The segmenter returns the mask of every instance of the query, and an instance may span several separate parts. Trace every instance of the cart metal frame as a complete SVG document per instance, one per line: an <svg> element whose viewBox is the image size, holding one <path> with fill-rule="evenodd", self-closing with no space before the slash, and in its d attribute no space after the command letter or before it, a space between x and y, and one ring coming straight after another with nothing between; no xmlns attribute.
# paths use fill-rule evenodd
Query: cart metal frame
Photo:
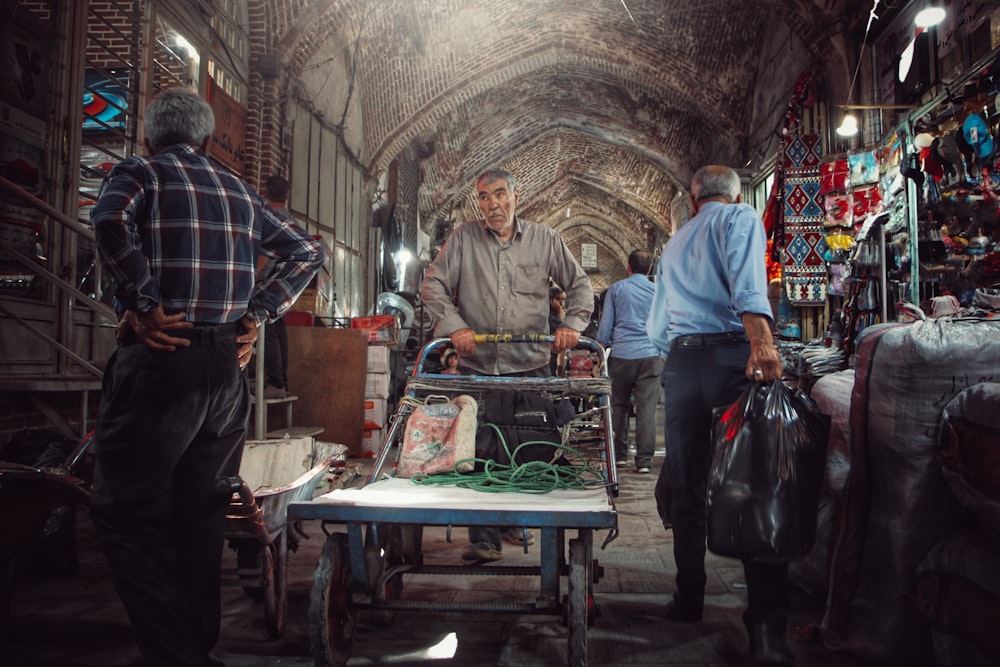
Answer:
<svg viewBox="0 0 1000 667"><path fill-rule="evenodd" d="M219 482L232 496L226 516L225 538L236 552L237 564L236 569L224 568L222 574L222 584L240 586L253 599L263 603L265 625L269 638L276 639L281 637L286 626L287 610L287 562L289 550L295 551L298 544L297 536L290 531L297 530L294 525L289 526L287 509L291 502L309 500L322 479L336 460L342 458L339 453L318 458L316 463L294 480L279 487L254 490L239 475Z"/></svg>
<svg viewBox="0 0 1000 667"><path fill-rule="evenodd" d="M393 477L389 454L397 456L405 422L412 409L403 401L394 413L366 483L361 488L336 491L308 502L292 502L287 510L290 520L322 520L327 537L314 576L309 613L311 651L317 666L345 666L351 652L358 611L369 610L375 623L388 624L396 612L449 612L554 616L568 626L568 665L582 667L587 664L587 630L599 614L592 590L604 573L593 553L594 530L609 530L602 548L617 537L617 516L614 505L617 483L611 427L610 386L605 363L598 378L517 378L482 376L455 376L424 372L430 353L451 341L439 337L423 347L406 388L409 395L484 393L502 387L543 392L549 396L593 397L598 424L590 439L600 442L594 452L606 485L595 489L554 491L545 495L544 509L536 502L527 507L526 499L538 500L538 494L484 493L466 489L451 489L442 502L440 489ZM424 526L490 526L533 527L540 531L539 566L509 566L494 564L425 565L421 545ZM402 599L403 576L416 574L465 575L514 575L539 577L538 596L524 602L448 602ZM477 344L494 343L552 342L551 335L477 336ZM596 341L581 337L578 347L596 352L605 360L604 350ZM328 533L327 526L336 524L343 529ZM562 578L567 578L564 596Z"/></svg>

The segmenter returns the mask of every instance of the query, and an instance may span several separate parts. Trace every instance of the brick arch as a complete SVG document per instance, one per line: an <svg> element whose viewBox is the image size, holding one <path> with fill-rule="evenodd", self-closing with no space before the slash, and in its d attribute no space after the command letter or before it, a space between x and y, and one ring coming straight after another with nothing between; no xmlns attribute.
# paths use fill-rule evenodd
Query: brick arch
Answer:
<svg viewBox="0 0 1000 667"><path fill-rule="evenodd" d="M596 219L612 220L624 230L635 245L649 245L664 236L671 227L669 206L660 207L656 205L672 200L679 188L657 166L636 159L625 149L605 144L588 143L589 137L576 137L571 133L551 131L541 134L517 153L499 164L515 175L521 197L518 212L528 219L555 226L563 221L563 212L567 207L572 211L589 210ZM423 219L433 225L444 218L453 224L480 215L473 188L473 181L478 173L493 163L471 165L463 188L455 190L451 197L434 208L421 208ZM430 170L424 165L425 177Z"/></svg>
<svg viewBox="0 0 1000 667"><path fill-rule="evenodd" d="M488 108L484 100L494 99L499 89L511 97L511 105L496 122L510 128L518 127L517 118L547 111L552 112L551 97L554 92L586 82L588 89L600 89L605 99L631 101L638 113L648 114L649 122L668 121L671 115L698 116L706 134L717 137L735 137L745 132L745 118L721 113L705 116L704 107L716 104L710 100L706 103L702 78L699 72L685 70L683 61L671 63L671 76L666 80L658 80L648 74L657 67L651 61L627 68L613 62L607 49L604 53L584 50L580 45L568 50L561 42L546 43L529 52L511 53L486 76L473 71L423 102L400 106L401 116L391 123L365 124L373 171L383 168L414 138L434 134L451 115L457 117L459 124L472 116L465 108ZM577 126L612 142L639 147L648 144L644 135L621 126L601 132L594 124L595 108L558 108L560 114L578 118ZM385 109L389 102L368 91L365 96L365 111L375 108ZM418 82L395 85L388 81L382 88L402 97ZM665 153L650 146L647 155L652 159L666 162ZM521 100L512 91L523 91L532 96ZM476 127L478 135L489 136L489 129ZM408 108L409 116L401 117Z"/></svg>

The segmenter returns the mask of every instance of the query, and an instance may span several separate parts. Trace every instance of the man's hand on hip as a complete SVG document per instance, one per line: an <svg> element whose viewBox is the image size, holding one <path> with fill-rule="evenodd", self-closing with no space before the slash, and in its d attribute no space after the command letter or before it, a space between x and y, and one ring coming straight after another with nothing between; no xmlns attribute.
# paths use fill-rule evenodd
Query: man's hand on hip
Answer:
<svg viewBox="0 0 1000 667"><path fill-rule="evenodd" d="M244 315L239 322L241 333L236 337L237 349L237 353L239 364L241 370L245 369L252 357L254 349L258 336L258 326L255 320L248 315Z"/></svg>
<svg viewBox="0 0 1000 667"><path fill-rule="evenodd" d="M116 327L116 337L120 340L130 331L136 339L151 349L162 351L174 351L178 347L188 347L190 343L189 339L170 336L168 331L173 330L191 328L193 323L185 321L186 313L179 313L169 316L165 315L161 305L149 313L141 313L134 311L127 311Z"/></svg>

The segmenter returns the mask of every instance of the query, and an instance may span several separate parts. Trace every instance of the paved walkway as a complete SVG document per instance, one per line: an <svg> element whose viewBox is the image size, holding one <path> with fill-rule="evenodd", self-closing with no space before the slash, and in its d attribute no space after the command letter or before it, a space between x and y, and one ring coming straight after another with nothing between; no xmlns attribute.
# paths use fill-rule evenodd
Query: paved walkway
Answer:
<svg viewBox="0 0 1000 667"><path fill-rule="evenodd" d="M604 578L593 588L601 614L589 632L589 665L657 665L688 666L747 665L745 632L740 621L746 593L739 562L710 555L705 621L690 625L669 624L661 615L673 587L672 537L657 517L652 492L663 456L658 454L652 473L643 476L623 468L617 502L620 536L603 551L598 548L608 532L595 532L595 556L604 568ZM125 614L110 584L105 562L95 544L89 516L84 512L78 515L79 574L71 578L22 582L13 601L8 645L0 650L0 664L9 667L123 667L139 664ZM390 627L375 626L362 617L358 624L349 665L545 666L566 664L567 628L548 617L459 617L453 614L398 614ZM282 639L268 640L261 603L255 603L238 588L224 588L222 634L217 652L229 667L312 666L308 636L308 605L313 573L325 537L315 521L303 525L312 538L289 556L288 624ZM456 576L406 580L403 594L479 600L529 593L538 586L532 577ZM461 564L460 553L467 541L465 528L456 528L449 544L444 528L427 528L424 535L424 551L429 562ZM865 663L825 650L820 643L795 640L792 645L800 656L796 664L806 667L829 665L860 666ZM820 621L823 601L797 594L790 630ZM526 554L508 544L501 565L538 564L536 551Z"/></svg>

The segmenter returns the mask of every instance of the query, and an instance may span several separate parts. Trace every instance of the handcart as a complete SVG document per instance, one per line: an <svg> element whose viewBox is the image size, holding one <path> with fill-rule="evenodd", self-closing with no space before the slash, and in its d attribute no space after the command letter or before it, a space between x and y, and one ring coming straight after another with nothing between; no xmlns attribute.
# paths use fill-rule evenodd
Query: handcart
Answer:
<svg viewBox="0 0 1000 667"><path fill-rule="evenodd" d="M388 624L396 612L449 612L554 616L568 626L568 664L577 667L587 663L587 630L598 614L592 589L604 573L593 555L593 530L608 529L604 547L617 536L617 516L614 505L617 483L611 427L610 384L605 365L601 364L599 378L536 378L446 375L426 371L431 353L450 343L443 337L424 346L407 383L406 396L413 399L442 394L453 396L465 394L483 398L501 388L539 393L553 399L575 399L576 416L562 427L563 440L584 457L570 464L596 473L600 483L584 489L556 489L543 496L513 492L486 493L472 489L420 484L394 475L407 420L416 401L400 400L364 486L337 490L307 502L289 504L289 518L323 520L325 533L330 525L340 526L328 534L314 576L309 615L311 649L316 666L343 666L350 657L357 612L367 610L375 623ZM425 564L422 551L423 526L505 526L540 530L539 566L509 566L487 563L444 565ZM455 600L447 602L410 599L403 596L403 575L458 575L477 574L534 576L539 580L540 590L523 602L508 600L492 603ZM476 345L553 341L550 335L478 335ZM581 337L579 346L604 359L603 347L591 339ZM566 544L566 531L577 531L573 537Z"/></svg>
<svg viewBox="0 0 1000 667"><path fill-rule="evenodd" d="M236 552L237 568L223 570L223 583L241 586L250 597L264 604L265 624L269 637L278 639L283 633L286 621L287 579L287 559L289 548L293 551L298 547L298 536L288 530L288 507L292 502L310 499L334 461L344 461L347 446L315 441L311 436L291 439L248 441L245 446L239 476L222 481L225 489L233 494L226 520L226 539Z"/></svg>

